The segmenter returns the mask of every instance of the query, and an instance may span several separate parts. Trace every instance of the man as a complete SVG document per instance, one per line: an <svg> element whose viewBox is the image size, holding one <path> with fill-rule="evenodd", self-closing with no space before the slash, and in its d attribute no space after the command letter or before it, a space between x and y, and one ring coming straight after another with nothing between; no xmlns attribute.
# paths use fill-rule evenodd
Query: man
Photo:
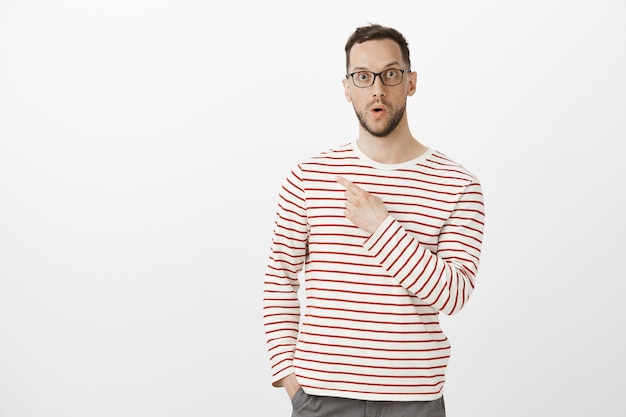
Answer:
<svg viewBox="0 0 626 417"><path fill-rule="evenodd" d="M283 386L292 402L294 416L445 416L443 390L445 371L450 355L450 345L438 322L438 313L455 314L465 305L474 287L479 261L484 223L484 211L481 185L475 176L443 154L424 145L412 136L405 111L407 98L416 92L417 74L411 70L408 45L403 35L393 28L373 25L357 28L345 45L347 74L343 82L346 100L352 104L360 124L358 139L300 163L288 175L280 192L272 249L264 286L264 318L274 386ZM300 287L299 274L303 268L306 291L306 311L302 318L297 293Z"/></svg>

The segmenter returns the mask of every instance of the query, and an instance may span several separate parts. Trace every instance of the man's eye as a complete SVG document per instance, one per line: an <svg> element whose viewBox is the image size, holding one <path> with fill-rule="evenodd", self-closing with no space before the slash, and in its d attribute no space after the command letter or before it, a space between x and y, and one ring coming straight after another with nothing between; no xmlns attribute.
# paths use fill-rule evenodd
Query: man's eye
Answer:
<svg viewBox="0 0 626 417"><path fill-rule="evenodd" d="M396 70L387 70L385 74L386 78L392 79L397 77L398 75L398 71Z"/></svg>
<svg viewBox="0 0 626 417"><path fill-rule="evenodd" d="M370 79L371 77L371 75L369 73L365 72L359 72L361 73L357 73L357 76L358 80L362 81L366 81Z"/></svg>

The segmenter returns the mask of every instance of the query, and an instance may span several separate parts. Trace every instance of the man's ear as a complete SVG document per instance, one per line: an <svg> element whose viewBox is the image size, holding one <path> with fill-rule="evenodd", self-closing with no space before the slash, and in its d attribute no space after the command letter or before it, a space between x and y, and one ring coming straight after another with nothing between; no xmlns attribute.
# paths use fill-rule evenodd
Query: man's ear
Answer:
<svg viewBox="0 0 626 417"><path fill-rule="evenodd" d="M351 102L350 88L350 84L348 78L344 78L342 81L344 89L344 95L347 102Z"/></svg>
<svg viewBox="0 0 626 417"><path fill-rule="evenodd" d="M414 95L416 91L418 82L418 76L417 72L410 72L409 75L409 82L407 95L410 96Z"/></svg>

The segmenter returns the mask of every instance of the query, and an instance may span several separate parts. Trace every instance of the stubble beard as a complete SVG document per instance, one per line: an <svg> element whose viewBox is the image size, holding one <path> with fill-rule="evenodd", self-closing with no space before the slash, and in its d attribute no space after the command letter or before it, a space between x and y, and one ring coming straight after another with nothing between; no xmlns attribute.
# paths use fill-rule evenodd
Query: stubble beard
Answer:
<svg viewBox="0 0 626 417"><path fill-rule="evenodd" d="M372 126L368 124L367 119L368 111L359 111L355 108L355 113L361 125L367 132L376 137L385 137L390 135L397 127L400 123L405 113L406 105L404 105L396 111L390 111L390 117L387 123L381 128L377 130Z"/></svg>

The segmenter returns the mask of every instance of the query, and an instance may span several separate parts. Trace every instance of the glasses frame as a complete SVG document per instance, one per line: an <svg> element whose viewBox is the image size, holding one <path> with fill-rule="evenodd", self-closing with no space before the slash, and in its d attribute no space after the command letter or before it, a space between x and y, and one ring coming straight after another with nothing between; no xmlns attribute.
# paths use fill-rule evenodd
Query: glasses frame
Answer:
<svg viewBox="0 0 626 417"><path fill-rule="evenodd" d="M379 77L383 85L388 86L396 86L401 84L404 79L404 74L412 71L409 69L397 69L391 68L377 73L370 71L356 71L350 74L346 74L346 78L352 79L353 84L358 88L368 88L375 84L376 77ZM372 81L370 85L365 86L361 86L357 85L354 79L354 75L358 73L368 73L373 75ZM400 71L401 75L400 81L396 84L387 84L381 75L388 71Z"/></svg>

